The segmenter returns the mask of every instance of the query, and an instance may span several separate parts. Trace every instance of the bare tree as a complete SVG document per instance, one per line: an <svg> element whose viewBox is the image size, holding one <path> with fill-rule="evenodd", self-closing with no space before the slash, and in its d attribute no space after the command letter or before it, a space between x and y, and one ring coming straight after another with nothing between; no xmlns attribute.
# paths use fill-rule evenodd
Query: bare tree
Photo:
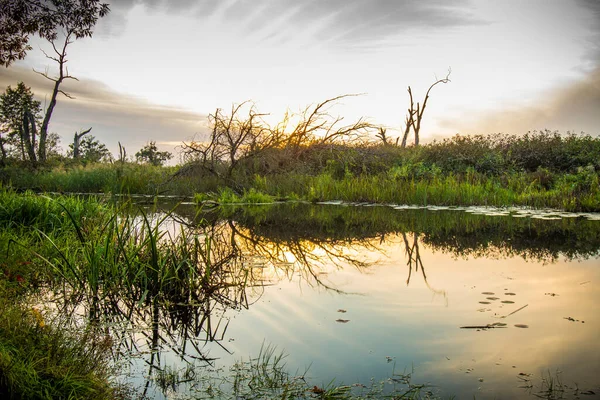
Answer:
<svg viewBox="0 0 600 400"><path fill-rule="evenodd" d="M286 121L278 126L278 131L279 136L284 136L284 145L293 150L295 156L297 156L307 149L308 145L319 145L335 143L341 141L345 142L358 140L374 129L373 125L361 118L350 124L342 125L344 118L339 116L331 116L330 109L341 100L348 97L359 96L356 94L347 94L334 97L313 105L307 107L297 115L299 117L299 121L289 134L281 133L279 131L287 125Z"/></svg>
<svg viewBox="0 0 600 400"><path fill-rule="evenodd" d="M234 171L242 161L255 158L271 149L279 148L288 150L291 157L299 157L310 145L334 143L338 141L354 140L365 135L373 126L362 119L347 125L342 124L343 118L330 116L329 110L338 100L353 95L344 95L328 99L315 105L306 107L303 111L297 114L286 113L283 120L274 127L270 127L263 119L266 114L258 113L252 103L246 102L232 106L231 112L228 116L220 108L208 116L212 129L209 140L204 142L183 143L183 153L188 161L194 161L212 174L227 179L231 179Z"/></svg>
<svg viewBox="0 0 600 400"><path fill-rule="evenodd" d="M58 63L58 75L53 77L48 74L48 69L44 72L34 71L54 83L54 85L50 101L46 110L40 131L39 140L39 148L38 153L40 161L43 162L46 160L46 144L48 128L52 114L57 102L57 98L59 93L71 99L75 98L61 89L60 86L65 79L72 79L76 80L78 79L70 75L65 65L68 60L66 58L67 53L66 52L67 46L72 43L71 34L68 32L61 47L57 48L54 42L51 43L56 56L51 56L44 52L46 57Z"/></svg>
<svg viewBox="0 0 600 400"><path fill-rule="evenodd" d="M441 83L446 83L450 82L451 69L449 69L445 78L436 80L428 89L422 104L418 102L415 107L411 88L409 85L408 90L410 101L410 109L409 107L405 123L405 129L401 145L402 147L406 147L407 139L411 129L412 128L415 137L414 142L415 146L419 146L421 124L424 112L426 108L431 90L437 85Z"/></svg>
<svg viewBox="0 0 600 400"><path fill-rule="evenodd" d="M265 115L257 112L253 104L248 101L232 106L230 115L226 115L221 109L216 109L215 113L209 115L209 121L212 126L211 134L208 142L192 142L183 144L183 151L188 161L196 161L209 172L217 176L223 176L229 179L240 161L271 147L275 144L270 135L270 130L261 117ZM250 106L245 116L245 106ZM221 173L224 168L225 172Z"/></svg>

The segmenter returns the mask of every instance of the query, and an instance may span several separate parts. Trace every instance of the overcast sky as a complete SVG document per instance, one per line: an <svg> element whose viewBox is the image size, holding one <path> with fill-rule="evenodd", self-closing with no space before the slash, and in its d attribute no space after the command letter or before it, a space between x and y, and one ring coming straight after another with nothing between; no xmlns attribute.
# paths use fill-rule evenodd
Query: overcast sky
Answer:
<svg viewBox="0 0 600 400"><path fill-rule="evenodd" d="M75 41L68 49L69 72L80 79L64 85L77 99L60 98L49 130L61 134L65 149L76 131L93 126L92 133L115 153L120 141L132 155L149 140L155 140L161 149L169 149L206 131L206 115L218 108L229 109L232 104L252 99L260 112L269 113L273 122L287 110L298 111L313 103L344 94L361 93L365 95L345 99L334 111L349 120L363 117L387 127L392 136L400 135L408 104L407 85L411 85L416 100L421 100L429 85L452 69L451 83L434 87L421 129L424 140L456 134L521 133L536 129L584 132L597 136L600 130L600 0L415 0L121 0L111 2L111 14L98 22L93 38ZM33 49L25 60L0 70L0 84L3 88L23 80L42 101L51 94L51 83L32 72L33 68L54 73L56 66L45 58L40 48L49 49L48 44L33 37Z"/></svg>

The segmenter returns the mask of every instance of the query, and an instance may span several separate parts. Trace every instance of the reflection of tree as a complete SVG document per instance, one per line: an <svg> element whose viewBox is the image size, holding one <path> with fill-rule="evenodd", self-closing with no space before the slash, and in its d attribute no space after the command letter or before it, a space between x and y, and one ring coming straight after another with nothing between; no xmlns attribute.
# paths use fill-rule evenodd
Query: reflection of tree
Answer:
<svg viewBox="0 0 600 400"><path fill-rule="evenodd" d="M290 279L295 275L301 276L303 281L309 284L339 293L343 292L327 283L322 279L322 275L332 266L339 268L350 266L362 271L368 268L369 264L347 254L347 249L359 246L367 248L372 247L369 240L360 239L340 241L336 240L322 240L311 238L290 236L284 239L267 239L247 229L239 227L235 222L229 220L227 225L232 235L232 245L238 247L243 253L262 258L274 267L277 272Z"/></svg>
<svg viewBox="0 0 600 400"><path fill-rule="evenodd" d="M396 210L390 207L361 207L296 203L292 204L277 204L270 207L254 208L224 208L212 214L206 214L207 218L229 218L266 239L275 240L293 236L323 240L351 240L399 235L403 232L421 232L420 242L432 249L450 253L457 257L507 258L516 256L543 262L553 262L562 256L572 259L595 257L600 253L600 228L598 222L579 218L567 218L555 221L525 218L501 217L492 217L459 211L431 211L426 209Z"/></svg>
<svg viewBox="0 0 600 400"><path fill-rule="evenodd" d="M506 256L521 255L544 260L566 250L553 248L554 234L575 245L569 254L589 256L596 254L600 245L600 233L585 221L566 221L558 225L551 221L504 220L454 213L399 212L385 207L325 207L300 205L256 209L234 209L199 218L194 209L192 215L169 215L171 219L179 221L178 228L160 235L159 248L164 265L171 265L170 269L150 271L155 280L148 285L137 279L135 285L126 280L109 290L72 287L63 291L60 301L64 313L76 316L85 314L115 339L117 355L138 354L147 355L148 376L161 367L167 354L177 356L186 363L210 364L212 360L206 352L206 343L213 343L228 351L224 341L232 310L246 310L263 295L266 286L285 280L297 279L311 286L342 294L326 277L331 268L353 268L367 273L372 265L360 253L380 253L403 245L408 269L407 286L413 278L412 272L421 273L426 286L435 293L446 297L446 293L429 285L421 253L421 246L452 252L457 256L486 256L501 249L500 254ZM128 257L127 276L146 261L143 253ZM133 238L141 242L144 238L137 233L130 233ZM149 381L144 384L147 392L151 385ZM585 238L580 236L580 227L586 234ZM543 240L549 234L550 245Z"/></svg>
<svg viewBox="0 0 600 400"><path fill-rule="evenodd" d="M214 359L207 354L207 343L214 343L228 353L224 340L232 310L247 309L263 295L265 286L283 279L301 279L309 284L339 293L344 293L325 281L322 274L328 266L335 265L339 267L350 265L363 270L368 265L345 252L354 241L326 241L296 238L272 242L230 220L224 220L194 224L173 216L180 223L175 229L161 217L144 220L138 225L134 225L134 218L124 218L106 226L124 227L131 223L131 229L119 228L117 236L121 242L131 241L134 245L133 253L123 245L111 255L126 261L126 265L115 265L115 269L101 270L96 282L78 280L56 291L52 301L60 305L60 313L73 316L72 323L78 323L87 320L114 339L115 357L128 359L132 354L144 355L148 379L143 386L144 396L150 390L153 371L160 370L167 353L189 364L211 364ZM155 237L155 247L150 246L151 254L147 254L144 245L152 233ZM101 242L109 243L110 237Z"/></svg>
<svg viewBox="0 0 600 400"><path fill-rule="evenodd" d="M446 299L446 292L442 290L435 289L431 287L427 280L427 278L421 257L419 247L419 234L414 232L412 233L413 237L412 245L410 244L406 233L403 232L402 235L403 240L407 259L407 265L409 269L407 280L406 282L407 286L409 285L414 264L415 272L418 272L420 268L424 281L426 285L430 290L436 294L442 294Z"/></svg>

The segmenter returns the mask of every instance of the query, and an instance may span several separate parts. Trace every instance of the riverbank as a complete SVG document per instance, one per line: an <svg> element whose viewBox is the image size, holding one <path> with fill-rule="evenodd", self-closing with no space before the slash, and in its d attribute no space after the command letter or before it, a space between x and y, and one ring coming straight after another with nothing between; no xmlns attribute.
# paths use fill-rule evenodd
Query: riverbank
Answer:
<svg viewBox="0 0 600 400"><path fill-rule="evenodd" d="M336 200L393 204L455 206L520 206L538 208L553 208L569 211L600 211L600 139L582 135L563 136L545 131L518 137L501 135L465 137L458 136L418 147L401 148L396 146L376 144L353 144L309 145L300 149L272 149L268 152L251 153L240 159L233 166L225 162L210 162L193 159L181 166L163 167L120 161L108 164L57 166L52 168L32 170L16 165L0 168L0 180L4 186L18 191L31 190L38 192L135 194L185 196L195 196L198 201L209 199L222 203L236 202L240 199L289 199L315 202Z"/></svg>

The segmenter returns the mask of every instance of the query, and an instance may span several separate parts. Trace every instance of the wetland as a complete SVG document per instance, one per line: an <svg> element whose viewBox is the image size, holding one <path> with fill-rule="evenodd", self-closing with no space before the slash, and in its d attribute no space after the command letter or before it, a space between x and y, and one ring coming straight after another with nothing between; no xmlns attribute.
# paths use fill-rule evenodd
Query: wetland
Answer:
<svg viewBox="0 0 600 400"><path fill-rule="evenodd" d="M2 239L8 253L3 280L18 287L19 302L25 310L36 310L37 321L60 330L91 334L103 344L108 380L125 398L312 398L410 396L418 398L528 398L576 398L600 394L600 353L597 305L600 298L600 219L598 214L512 208L410 206L336 202L310 203L298 202L200 207L194 204L158 202L151 206L129 205L113 210L98 200L4 194L25 200L35 217L27 223L25 212L2 215L7 225L20 230L19 238ZM36 235L25 233L34 226Z"/></svg>

